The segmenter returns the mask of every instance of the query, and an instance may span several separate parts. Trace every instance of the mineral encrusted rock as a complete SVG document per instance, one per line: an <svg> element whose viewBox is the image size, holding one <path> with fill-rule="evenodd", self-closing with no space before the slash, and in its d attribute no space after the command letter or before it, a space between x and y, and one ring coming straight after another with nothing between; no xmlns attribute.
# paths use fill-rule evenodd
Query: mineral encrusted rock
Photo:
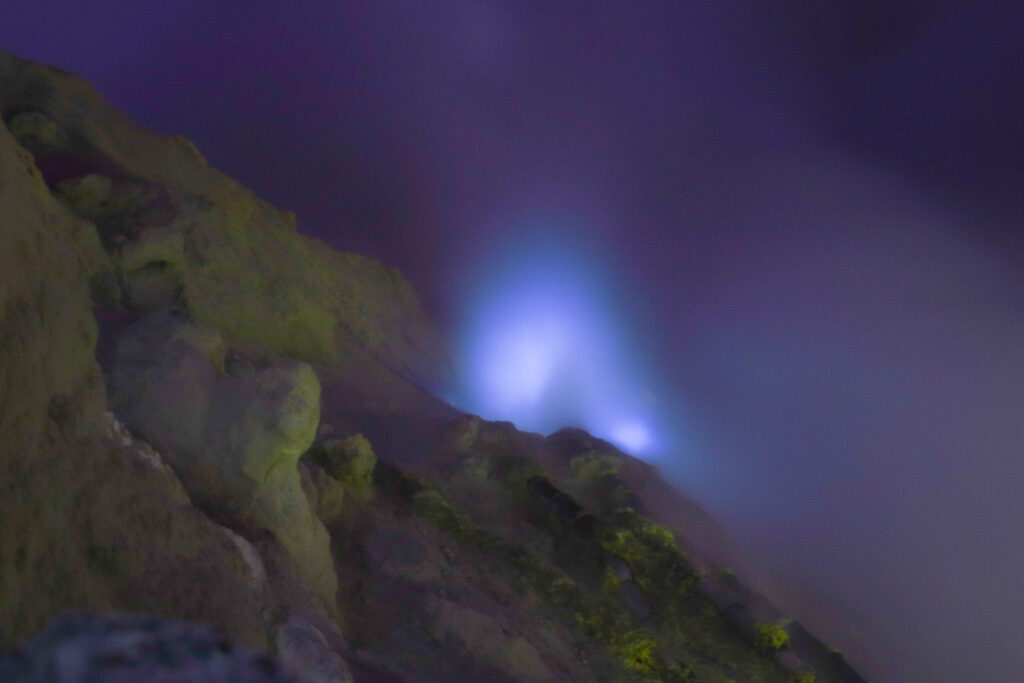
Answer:
<svg viewBox="0 0 1024 683"><path fill-rule="evenodd" d="M247 529L267 529L288 550L303 580L329 607L334 605L336 580L327 532L314 513L302 488L296 462L313 442L319 420L320 385L308 364L284 359L248 374L230 376L223 371L226 345L216 330L176 312L158 308L119 330L106 363L111 407L131 429L163 452L200 506Z"/></svg>
<svg viewBox="0 0 1024 683"><path fill-rule="evenodd" d="M388 683L558 681L749 681L789 683L816 675L819 683L857 683L861 678L797 622L788 621L737 579L728 577L697 550L719 532L712 520L660 480L656 469L575 428L548 437L462 414L434 396L451 381L444 341L401 274L362 255L339 253L298 233L295 215L271 206L209 165L190 141L145 132L74 75L0 54L0 651L22 646L17 657L0 660L0 680L217 680ZM786 629L791 646L780 653L757 648L751 623ZM32 636L67 609L156 615L66 619L36 638Z"/></svg>
<svg viewBox="0 0 1024 683"><path fill-rule="evenodd" d="M177 291L195 318L215 327L231 340L249 342L314 364L339 362L355 343L403 377L435 390L450 382L450 365L440 333L426 316L411 285L398 272L362 255L336 252L320 242L297 233L294 214L274 208L207 164L184 138L158 136L144 130L108 104L88 83L73 75L1 53L0 58L0 98L4 120L23 147L35 156L35 164L57 194L84 218L94 223L119 281L122 303L144 310L165 303Z"/></svg>
<svg viewBox="0 0 1024 683"><path fill-rule="evenodd" d="M360 499L366 499L371 493L373 471L377 458L369 441L360 433L342 438L328 438L317 443L311 453L312 460L321 466L329 475L342 484L348 493Z"/></svg>
<svg viewBox="0 0 1024 683"><path fill-rule="evenodd" d="M75 216L52 196L30 153L19 146L4 125L0 125L0 435L0 636L0 647L32 634L65 608L128 608L211 622L247 645L265 647L270 634L262 616L265 597L251 593L242 578L247 572L244 559L220 528L194 507L173 474L154 468L144 451L111 431L103 379L94 355L98 328L91 311L88 279L106 260L93 226Z"/></svg>

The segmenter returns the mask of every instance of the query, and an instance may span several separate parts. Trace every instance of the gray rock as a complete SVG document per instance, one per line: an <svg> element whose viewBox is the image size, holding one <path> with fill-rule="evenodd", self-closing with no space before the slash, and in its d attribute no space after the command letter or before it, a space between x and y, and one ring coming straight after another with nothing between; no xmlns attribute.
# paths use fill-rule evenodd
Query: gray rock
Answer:
<svg viewBox="0 0 1024 683"><path fill-rule="evenodd" d="M333 605L337 583L326 530L315 514L303 490L296 462L314 440L319 417L320 385L309 365L288 359L272 363L249 375L228 376L224 371L225 342L216 330L174 311L163 309L149 313L114 333L113 352L105 362L111 406L126 426L159 449L178 475L196 504L210 513L225 515L244 529L268 529L292 557L305 585L329 605Z"/></svg>
<svg viewBox="0 0 1024 683"><path fill-rule="evenodd" d="M331 648L323 634L313 624L301 617L293 617L277 629L278 658L283 667L303 683L353 683L353 677L344 659Z"/></svg>
<svg viewBox="0 0 1024 683"><path fill-rule="evenodd" d="M29 641L20 655L0 662L0 674L11 683L45 682L50 683L220 683L224 681L243 683L299 683L304 681L285 671L274 659L257 652L238 647L209 627L146 616L67 614L54 622L44 631Z"/></svg>

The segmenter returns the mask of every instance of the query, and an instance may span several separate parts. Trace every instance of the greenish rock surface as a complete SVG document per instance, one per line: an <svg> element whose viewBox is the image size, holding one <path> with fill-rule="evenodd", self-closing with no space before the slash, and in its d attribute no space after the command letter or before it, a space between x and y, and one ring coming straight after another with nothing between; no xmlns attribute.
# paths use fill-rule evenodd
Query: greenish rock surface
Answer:
<svg viewBox="0 0 1024 683"><path fill-rule="evenodd" d="M329 606L333 606L336 581L327 533L308 502L295 464L314 439L319 421L320 385L308 364L283 359L249 374L229 376L224 369L226 344L217 331L178 312L160 308L117 330L106 365L111 407L130 428L164 453L197 503L211 514L222 516L247 529L268 529L290 554L305 582Z"/></svg>
<svg viewBox="0 0 1024 683"><path fill-rule="evenodd" d="M221 529L193 505L175 475L160 463L153 451L132 440L107 416L104 383L95 356L97 326L91 311L88 279L105 261L94 228L53 199L30 154L18 145L5 126L0 125L0 402L0 611L0 645L6 647L34 632L66 608L129 609L203 621L217 625L248 645L266 647L269 629L264 619L265 599L249 588L245 558Z"/></svg>
<svg viewBox="0 0 1024 683"><path fill-rule="evenodd" d="M445 344L402 275L369 258L336 252L299 234L294 214L274 208L210 166L188 139L150 134L119 113L79 77L0 53L0 513L0 646L11 647L67 609L141 612L211 624L238 642L277 654L290 679L340 681L516 681L857 683L861 677L796 622L788 622L765 600L696 552L720 532L707 516L663 482L656 469L575 428L546 437L460 413L432 395L450 379ZM759 642L756 624L780 625L790 638L786 649Z"/></svg>
<svg viewBox="0 0 1024 683"><path fill-rule="evenodd" d="M329 528L336 524L343 518L346 493L344 486L336 479L325 472L323 468L303 458L298 463L302 486L308 500L319 519Z"/></svg>
<svg viewBox="0 0 1024 683"><path fill-rule="evenodd" d="M317 443L312 452L312 459L336 480L342 484L345 490L358 499L364 500L372 494L373 471L377 458L369 441L360 433L342 438L330 438Z"/></svg>
<svg viewBox="0 0 1024 683"><path fill-rule="evenodd" d="M88 83L74 75L0 53L0 101L22 145L36 155L44 173L71 205L98 224L105 246L120 263L120 275L129 286L127 303L142 308L164 303L176 284L193 317L216 328L230 340L253 343L266 349L313 363L334 363L343 360L347 340L357 343L398 374L425 388L439 389L450 384L451 368L442 335L424 312L414 289L399 272L360 254L335 252L322 243L297 233L294 214L274 208L231 179L206 164L193 145L179 137L158 136L144 130L108 104Z"/></svg>

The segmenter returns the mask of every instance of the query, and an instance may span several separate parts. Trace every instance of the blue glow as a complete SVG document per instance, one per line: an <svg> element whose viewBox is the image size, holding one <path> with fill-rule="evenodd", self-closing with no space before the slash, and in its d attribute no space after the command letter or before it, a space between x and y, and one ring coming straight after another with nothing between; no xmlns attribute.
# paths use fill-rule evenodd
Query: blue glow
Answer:
<svg viewBox="0 0 1024 683"><path fill-rule="evenodd" d="M640 422L630 421L624 421L615 425L610 436L610 440L617 443L627 451L638 452L642 452L649 446L651 438L650 434L646 426Z"/></svg>
<svg viewBox="0 0 1024 683"><path fill-rule="evenodd" d="M505 249L499 258L481 267L468 291L475 292L462 326L460 357L463 372L461 406L488 419L511 421L524 430L546 433L568 426L579 426L633 454L646 454L660 443L654 414L655 400L644 379L639 351L623 331L628 324L608 289L601 272L579 247L567 248L532 242L530 247Z"/></svg>

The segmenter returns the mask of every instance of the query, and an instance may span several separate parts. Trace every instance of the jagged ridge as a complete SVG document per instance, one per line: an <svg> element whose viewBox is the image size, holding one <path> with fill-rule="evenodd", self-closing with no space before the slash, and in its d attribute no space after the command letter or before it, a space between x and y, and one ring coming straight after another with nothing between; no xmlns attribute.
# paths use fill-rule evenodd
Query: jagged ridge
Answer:
<svg viewBox="0 0 1024 683"><path fill-rule="evenodd" d="M5 647L25 638L66 608L118 609L207 622L246 645L274 651L293 673L306 680L602 680L808 681L856 681L860 677L794 624L788 628L798 654L776 651L782 638L743 610L745 588L734 579L703 576L684 553L686 538L650 520L644 495L671 496L654 469L577 430L544 437L458 414L426 391L443 387L451 375L442 340L402 275L360 255L338 253L297 233L294 216L270 206L209 166L190 142L146 133L75 76L0 53L0 153L2 360L0 426L8 436L0 453L0 603ZM694 509L676 495L677 510Z"/></svg>

